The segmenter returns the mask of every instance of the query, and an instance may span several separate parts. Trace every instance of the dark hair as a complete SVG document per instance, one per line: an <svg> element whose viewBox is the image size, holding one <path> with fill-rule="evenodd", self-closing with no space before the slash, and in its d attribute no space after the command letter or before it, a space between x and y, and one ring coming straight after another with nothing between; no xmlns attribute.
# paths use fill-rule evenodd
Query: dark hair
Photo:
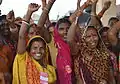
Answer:
<svg viewBox="0 0 120 84"><path fill-rule="evenodd" d="M26 49L28 53L29 52L30 52L31 47L33 43L33 42L38 41L44 42L43 43L46 47L46 43L42 38L36 37L37 38L33 38L30 42Z"/></svg>
<svg viewBox="0 0 120 84"><path fill-rule="evenodd" d="M107 32L109 29L109 27L103 27L99 29L99 33L101 36L103 32Z"/></svg>
<svg viewBox="0 0 120 84"><path fill-rule="evenodd" d="M69 23L67 24L71 25L71 22L66 18L62 18L58 20L57 25L58 26L62 23Z"/></svg>
<svg viewBox="0 0 120 84"><path fill-rule="evenodd" d="M118 21L120 20L116 17L112 17L108 20L108 24L109 26L113 26L113 23L109 23L114 20Z"/></svg>
<svg viewBox="0 0 120 84"><path fill-rule="evenodd" d="M53 22L47 27L48 31L50 27L55 27L56 26L56 22Z"/></svg>
<svg viewBox="0 0 120 84"><path fill-rule="evenodd" d="M65 16L62 18L69 19L70 16Z"/></svg>

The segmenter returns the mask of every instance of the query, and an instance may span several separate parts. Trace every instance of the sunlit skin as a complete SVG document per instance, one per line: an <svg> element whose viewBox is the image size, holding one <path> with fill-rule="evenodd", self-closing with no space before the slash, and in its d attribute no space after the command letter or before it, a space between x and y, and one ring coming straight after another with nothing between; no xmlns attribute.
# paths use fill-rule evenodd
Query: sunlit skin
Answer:
<svg viewBox="0 0 120 84"><path fill-rule="evenodd" d="M59 24L58 28L58 32L63 39L64 40L66 41L67 40L67 36L68 30L70 26L68 23L63 23Z"/></svg>
<svg viewBox="0 0 120 84"><path fill-rule="evenodd" d="M30 54L35 60L40 61L45 55L45 44L41 41L34 41L31 46L30 50Z"/></svg>
<svg viewBox="0 0 120 84"><path fill-rule="evenodd" d="M86 32L85 41L87 45L90 49L93 49L97 47L98 41L99 40L98 35L95 29L93 28L88 28L88 30Z"/></svg>

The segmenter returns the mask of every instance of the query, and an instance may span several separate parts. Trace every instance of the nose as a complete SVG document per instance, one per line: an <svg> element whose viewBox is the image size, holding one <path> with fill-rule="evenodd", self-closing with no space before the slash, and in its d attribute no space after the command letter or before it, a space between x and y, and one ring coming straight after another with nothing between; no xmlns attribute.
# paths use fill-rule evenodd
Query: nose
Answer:
<svg viewBox="0 0 120 84"><path fill-rule="evenodd" d="M40 53L40 48L38 48L37 51L37 53Z"/></svg>
<svg viewBox="0 0 120 84"><path fill-rule="evenodd" d="M64 34L67 34L68 30L67 28L65 29L64 30Z"/></svg>

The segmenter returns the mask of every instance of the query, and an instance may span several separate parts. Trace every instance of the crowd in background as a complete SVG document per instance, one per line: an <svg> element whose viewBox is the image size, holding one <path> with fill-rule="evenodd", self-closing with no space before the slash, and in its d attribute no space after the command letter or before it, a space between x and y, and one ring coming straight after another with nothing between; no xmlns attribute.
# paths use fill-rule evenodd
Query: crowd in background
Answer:
<svg viewBox="0 0 120 84"><path fill-rule="evenodd" d="M97 15L96 10L96 5L99 0L87 0L84 4L80 6L81 0L77 0L77 7L73 14L64 17L55 22L51 22L49 18L49 13L52 7L56 0L49 0L48 2L45 0L41 0L42 5L37 5L40 3L30 3L24 17L15 17L13 9L6 15L1 15L0 18L0 84L120 84L120 33L119 35L120 28L120 20L116 17L111 17L108 22L108 26L104 26L101 20L105 13L109 8L111 4L111 1L106 1L101 11ZM85 18L78 18L83 16L85 9L89 7L90 5L92 10L89 10L89 17L85 23L85 25L83 25L78 22L81 21ZM31 17L33 13L40 9L42 7L42 12L39 19L36 25Z"/></svg>

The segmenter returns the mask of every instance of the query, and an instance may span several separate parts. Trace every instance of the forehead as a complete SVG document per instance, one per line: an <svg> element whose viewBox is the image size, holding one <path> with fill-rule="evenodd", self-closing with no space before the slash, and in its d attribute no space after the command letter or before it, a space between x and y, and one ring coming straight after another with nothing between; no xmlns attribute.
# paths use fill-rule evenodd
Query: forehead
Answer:
<svg viewBox="0 0 120 84"><path fill-rule="evenodd" d="M60 24L59 24L58 28L63 28L71 26L67 23L62 23Z"/></svg>
<svg viewBox="0 0 120 84"><path fill-rule="evenodd" d="M86 34L97 33L96 29L94 28L88 28L86 32Z"/></svg>
<svg viewBox="0 0 120 84"><path fill-rule="evenodd" d="M32 44L33 48L35 46L40 47L44 47L45 45L43 41L34 41Z"/></svg>
<svg viewBox="0 0 120 84"><path fill-rule="evenodd" d="M36 28L32 26L32 27L29 28L29 32L33 32L37 30L37 28Z"/></svg>

